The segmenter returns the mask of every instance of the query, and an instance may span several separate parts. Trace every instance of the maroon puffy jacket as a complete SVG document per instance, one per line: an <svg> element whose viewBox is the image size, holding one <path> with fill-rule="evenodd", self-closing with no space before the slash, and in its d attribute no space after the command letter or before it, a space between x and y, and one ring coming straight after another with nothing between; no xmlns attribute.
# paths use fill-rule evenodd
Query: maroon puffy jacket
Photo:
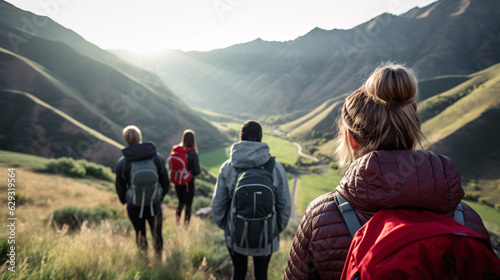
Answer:
<svg viewBox="0 0 500 280"><path fill-rule="evenodd" d="M378 210L393 208L412 208L425 209L453 217L454 211L464 195L460 180L460 174L454 163L447 157L435 154L428 151L417 151L403 150L401 151L378 151L370 153L355 161L350 167L336 189L354 208L361 224L366 223ZM340 279L346 256L352 239L334 201L333 193L328 193L319 197L309 204L295 237L287 264L284 279ZM464 209L465 226L484 236L489 240L489 235L478 214L471 208L462 202Z"/></svg>

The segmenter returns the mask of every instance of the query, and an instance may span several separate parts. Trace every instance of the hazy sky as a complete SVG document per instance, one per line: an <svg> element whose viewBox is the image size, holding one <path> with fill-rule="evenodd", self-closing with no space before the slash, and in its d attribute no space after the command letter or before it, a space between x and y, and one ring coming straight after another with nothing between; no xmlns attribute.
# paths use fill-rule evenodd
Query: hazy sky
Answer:
<svg viewBox="0 0 500 280"><path fill-rule="evenodd" d="M271 41L281 41L292 40L306 33L315 27L326 29L349 29L382 13L387 12L398 15L416 6L423 7L436 0L311 0L6 0L18 7L42 15L46 15L62 25L75 31L91 42L105 49L127 49L139 52L151 52L163 49L206 50L225 47L238 43L248 42L258 38Z"/></svg>

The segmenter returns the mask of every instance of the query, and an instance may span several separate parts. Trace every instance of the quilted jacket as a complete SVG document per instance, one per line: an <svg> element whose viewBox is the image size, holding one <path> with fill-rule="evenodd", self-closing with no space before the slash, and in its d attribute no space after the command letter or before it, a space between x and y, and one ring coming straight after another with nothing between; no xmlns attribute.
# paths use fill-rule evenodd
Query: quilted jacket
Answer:
<svg viewBox="0 0 500 280"><path fill-rule="evenodd" d="M460 180L460 174L454 163L447 157L423 150L414 151L406 150L402 151L378 151L370 153L355 161L350 167L336 189L354 208L361 224L366 223L378 210L393 208L413 208L424 209L443 214L453 218L454 211L459 203L463 203L466 226L489 239L489 235L479 215L471 208L461 201L464 194ZM287 264L284 279L340 279L345 259L352 239L334 201L333 191L319 197L309 204L295 237Z"/></svg>

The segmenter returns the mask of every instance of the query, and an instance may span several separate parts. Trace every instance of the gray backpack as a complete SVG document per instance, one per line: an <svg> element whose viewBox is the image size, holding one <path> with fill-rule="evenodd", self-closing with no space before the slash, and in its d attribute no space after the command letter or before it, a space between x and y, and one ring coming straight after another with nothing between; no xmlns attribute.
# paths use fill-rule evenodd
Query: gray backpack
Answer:
<svg viewBox="0 0 500 280"><path fill-rule="evenodd" d="M131 162L130 181L130 185L127 191L127 202L133 205L141 207L139 218L143 218L144 207L149 205L152 217L154 215L153 206L156 203L160 202L162 195L162 188L159 187L158 178L158 173L157 168L154 162L154 156L153 158L145 160Z"/></svg>
<svg viewBox="0 0 500 280"><path fill-rule="evenodd" d="M242 170L235 170L240 173L237 177L232 197L228 218L228 223L229 235L231 242L231 249L237 253L249 256L260 256L271 255L273 240L278 234L277 225L276 209L275 205L276 201L275 195L276 189L273 183L273 178L272 173L275 163L274 158L272 158L263 166Z"/></svg>

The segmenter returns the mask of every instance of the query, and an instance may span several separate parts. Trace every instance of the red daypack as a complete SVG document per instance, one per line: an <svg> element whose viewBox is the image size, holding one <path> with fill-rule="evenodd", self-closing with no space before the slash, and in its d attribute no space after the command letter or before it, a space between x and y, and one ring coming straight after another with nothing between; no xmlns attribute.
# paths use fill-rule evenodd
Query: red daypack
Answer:
<svg viewBox="0 0 500 280"><path fill-rule="evenodd" d="M410 209L379 210L366 224L357 231L350 246L342 274L341 279L484 279L500 279L500 260L484 237L452 219L444 215L424 210Z"/></svg>
<svg viewBox="0 0 500 280"><path fill-rule="evenodd" d="M195 149L191 148L186 148L182 146L175 145L172 150L167 160L169 168L170 174L170 180L173 184L178 185L186 185L186 191L189 192L187 184L193 177L192 173L188 169L188 163L187 152Z"/></svg>

